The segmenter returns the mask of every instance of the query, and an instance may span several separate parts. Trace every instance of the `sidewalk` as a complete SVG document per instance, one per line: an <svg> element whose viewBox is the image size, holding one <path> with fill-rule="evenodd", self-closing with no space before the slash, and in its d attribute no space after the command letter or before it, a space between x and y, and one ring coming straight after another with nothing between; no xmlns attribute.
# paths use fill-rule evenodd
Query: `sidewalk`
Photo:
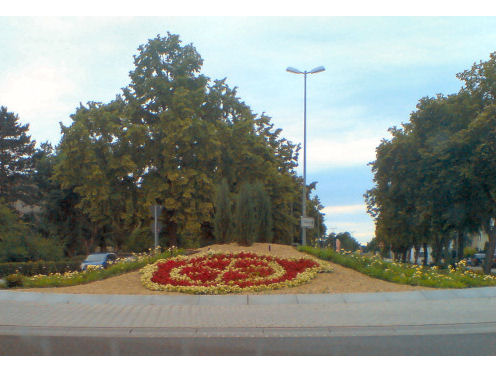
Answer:
<svg viewBox="0 0 496 372"><path fill-rule="evenodd" d="M245 336L278 335L285 337L292 335L333 335L428 334L434 332L446 334L470 331L480 333L496 331L496 286L470 289L352 294L248 295L221 296L203 295L180 295L176 296L156 295L139 296L125 295L90 295L52 294L33 292L0 291L0 334L47 335L88 335L113 336L117 335L161 337L188 336Z"/></svg>

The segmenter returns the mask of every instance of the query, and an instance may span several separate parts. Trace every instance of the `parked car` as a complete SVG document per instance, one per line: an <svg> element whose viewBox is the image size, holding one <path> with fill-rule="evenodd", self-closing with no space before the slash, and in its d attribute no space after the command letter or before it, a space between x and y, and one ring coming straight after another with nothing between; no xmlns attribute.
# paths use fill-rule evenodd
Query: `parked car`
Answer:
<svg viewBox="0 0 496 372"><path fill-rule="evenodd" d="M470 257L469 264L472 266L480 266L487 255L484 253L477 253Z"/></svg>
<svg viewBox="0 0 496 372"><path fill-rule="evenodd" d="M103 268L106 268L111 265L115 263L117 256L113 253L95 253L87 256L80 266L81 270L86 270L87 267L91 265L92 266L99 266Z"/></svg>

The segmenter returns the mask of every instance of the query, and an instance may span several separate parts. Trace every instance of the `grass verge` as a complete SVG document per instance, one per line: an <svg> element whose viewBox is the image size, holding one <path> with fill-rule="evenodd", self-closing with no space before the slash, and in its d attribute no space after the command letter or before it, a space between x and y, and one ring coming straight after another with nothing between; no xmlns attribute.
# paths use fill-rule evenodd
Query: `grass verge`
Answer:
<svg viewBox="0 0 496 372"><path fill-rule="evenodd" d="M78 285L100 280L119 275L140 269L149 264L153 263L159 259L165 259L182 253L181 249L173 252L168 252L152 255L145 254L136 256L137 261L121 261L105 269L93 269L82 271L75 271L63 273L57 273L46 275L35 275L31 277L27 277L14 274L20 276L18 284L13 286L29 288L61 287ZM9 277L6 278L9 282Z"/></svg>
<svg viewBox="0 0 496 372"><path fill-rule="evenodd" d="M450 267L449 269L443 270L436 267L425 267L406 263L390 262L383 261L380 256L376 255L370 257L347 251L337 252L330 249L322 249L305 246L299 246L298 250L302 252L308 253L321 259L334 262L343 266L348 267L372 277L395 283L438 288L460 288L490 286L496 286L496 276L477 273L467 269L465 260L459 262L456 268Z"/></svg>

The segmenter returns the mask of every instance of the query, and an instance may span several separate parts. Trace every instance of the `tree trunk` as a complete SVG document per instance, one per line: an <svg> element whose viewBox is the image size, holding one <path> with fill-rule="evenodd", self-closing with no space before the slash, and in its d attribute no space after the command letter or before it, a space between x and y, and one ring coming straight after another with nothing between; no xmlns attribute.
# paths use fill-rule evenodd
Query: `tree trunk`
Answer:
<svg viewBox="0 0 496 372"><path fill-rule="evenodd" d="M168 234L169 246L176 246L177 248L177 224L171 221L169 221L167 225Z"/></svg>
<svg viewBox="0 0 496 372"><path fill-rule="evenodd" d="M414 248L414 259L415 265L418 265L419 254L420 252L420 247L419 245L415 245Z"/></svg>
<svg viewBox="0 0 496 372"><path fill-rule="evenodd" d="M432 246L434 253L434 262L435 266L439 266L441 261L442 249L441 241L440 240L438 236L436 234L434 241L433 248Z"/></svg>
<svg viewBox="0 0 496 372"><path fill-rule="evenodd" d="M424 258L423 265L426 266L428 265L428 250L427 243L423 243L424 254Z"/></svg>
<svg viewBox="0 0 496 372"><path fill-rule="evenodd" d="M490 275L492 266L494 260L494 256L496 240L496 227L493 226L488 229L489 243L488 248L486 253L486 257L483 268L486 275Z"/></svg>

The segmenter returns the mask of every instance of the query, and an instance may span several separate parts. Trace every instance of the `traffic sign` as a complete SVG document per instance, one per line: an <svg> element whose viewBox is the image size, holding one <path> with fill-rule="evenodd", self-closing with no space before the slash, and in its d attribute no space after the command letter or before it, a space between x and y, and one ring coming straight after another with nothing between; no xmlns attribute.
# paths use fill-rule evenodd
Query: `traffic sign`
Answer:
<svg viewBox="0 0 496 372"><path fill-rule="evenodd" d="M303 217L302 215L301 220L301 227L306 228L314 228L314 218L312 217Z"/></svg>

